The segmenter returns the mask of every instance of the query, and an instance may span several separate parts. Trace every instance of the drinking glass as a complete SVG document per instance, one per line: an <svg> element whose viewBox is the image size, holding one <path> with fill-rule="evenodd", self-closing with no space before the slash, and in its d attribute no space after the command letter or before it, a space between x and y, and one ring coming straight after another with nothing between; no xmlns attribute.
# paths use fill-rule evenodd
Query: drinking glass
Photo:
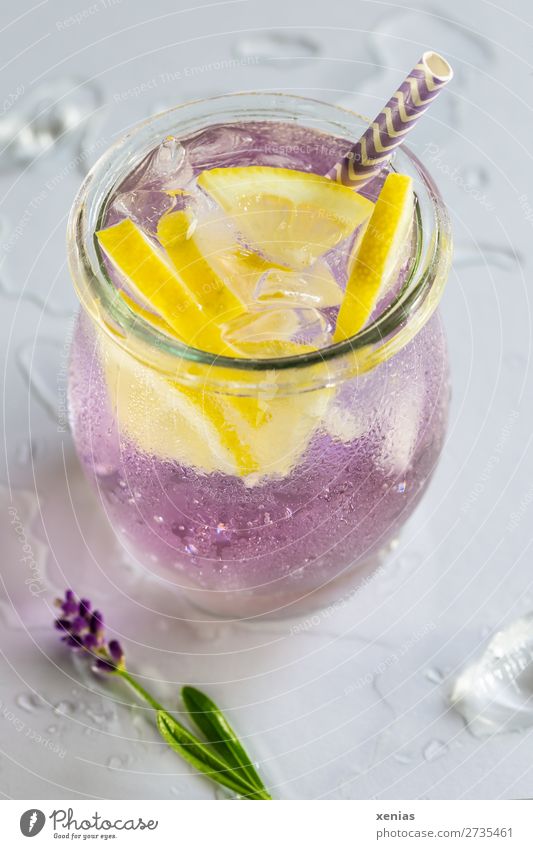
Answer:
<svg viewBox="0 0 533 849"><path fill-rule="evenodd" d="M364 329L344 342L296 356L264 359L241 359L215 355L187 346L142 319L118 296L93 236L105 219L106 204L129 174L168 134L181 138L211 126L263 122L277 123L273 149L280 165L286 156L278 122L301 127L303 141L308 130L311 143L298 152L319 171L318 130L327 149L328 138L358 139L368 123L355 113L314 100L272 93L225 96L186 104L152 118L130 131L97 162L82 186L73 206L68 229L69 261L81 308L72 347L69 396L73 438L85 473L94 486L121 542L142 565L211 614L226 617L289 616L337 601L355 590L379 565L422 496L441 453L445 433L449 392L445 337L437 309L452 257L448 215L430 175L405 145L397 152L392 168L412 176L416 199L411 256L401 284ZM257 463L229 451L228 434L239 437L243 427ZM213 426L213 409L230 411ZM231 164L239 164L238 147Z"/></svg>

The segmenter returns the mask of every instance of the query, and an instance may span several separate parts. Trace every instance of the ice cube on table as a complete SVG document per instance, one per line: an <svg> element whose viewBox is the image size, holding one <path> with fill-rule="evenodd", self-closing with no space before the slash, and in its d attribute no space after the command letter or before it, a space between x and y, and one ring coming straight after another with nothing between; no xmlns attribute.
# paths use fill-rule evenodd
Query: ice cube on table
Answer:
<svg viewBox="0 0 533 849"><path fill-rule="evenodd" d="M451 704L463 717L473 735L482 736L505 732L524 730L533 726L533 613L529 613L495 634L480 657L464 669L455 680L450 698Z"/></svg>

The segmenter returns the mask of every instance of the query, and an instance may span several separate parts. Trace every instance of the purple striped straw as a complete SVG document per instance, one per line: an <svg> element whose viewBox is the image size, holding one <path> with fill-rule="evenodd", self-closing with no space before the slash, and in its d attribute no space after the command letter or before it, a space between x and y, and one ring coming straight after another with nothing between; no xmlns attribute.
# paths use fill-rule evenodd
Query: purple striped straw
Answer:
<svg viewBox="0 0 533 849"><path fill-rule="evenodd" d="M445 59L437 53L428 51L421 58L385 106L369 126L361 138L329 172L326 176L342 184L359 189L379 173L394 152L430 105L438 96L442 89L453 77L452 69Z"/></svg>

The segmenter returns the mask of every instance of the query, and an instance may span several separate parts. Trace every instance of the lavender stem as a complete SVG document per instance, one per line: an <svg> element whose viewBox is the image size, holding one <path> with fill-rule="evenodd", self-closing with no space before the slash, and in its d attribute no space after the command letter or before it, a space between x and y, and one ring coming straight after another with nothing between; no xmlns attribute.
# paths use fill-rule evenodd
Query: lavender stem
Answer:
<svg viewBox="0 0 533 849"><path fill-rule="evenodd" d="M116 669L116 674L120 675L155 711L165 711L166 709L152 697L148 691L132 677L124 667Z"/></svg>

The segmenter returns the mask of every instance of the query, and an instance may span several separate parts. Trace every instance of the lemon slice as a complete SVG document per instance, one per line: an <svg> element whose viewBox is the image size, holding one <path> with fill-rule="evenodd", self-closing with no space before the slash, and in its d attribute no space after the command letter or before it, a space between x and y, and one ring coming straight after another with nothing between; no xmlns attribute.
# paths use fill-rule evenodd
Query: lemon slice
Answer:
<svg viewBox="0 0 533 849"><path fill-rule="evenodd" d="M261 339L243 338L233 342L224 341L226 345L222 343L220 353L236 357L256 359L296 356L316 350L312 345L281 338L272 338L274 333L279 333L280 329L277 314L265 312L257 315L263 319ZM172 328L163 318L140 305L124 291L120 290L118 294L125 302L132 311L150 325L176 338ZM286 331L294 331L297 327L297 323L293 320L288 310L285 325ZM223 325L223 334L225 330Z"/></svg>
<svg viewBox="0 0 533 849"><path fill-rule="evenodd" d="M266 372L259 394L250 397L219 394L187 386L168 379L164 374L141 363L101 333L101 350L110 401L123 435L127 436L144 452L191 466L207 473L216 471L243 477L248 485L254 485L269 476L284 476L290 472L323 422L334 390L322 389L278 398L275 372ZM314 351L314 346L281 339L258 341L241 340L238 355L255 358L292 356ZM142 307L125 293L119 293L134 312L153 325L173 335L172 328L162 319Z"/></svg>
<svg viewBox="0 0 533 849"><path fill-rule="evenodd" d="M234 425L226 422L222 406L216 394L208 394L188 387L176 385L154 370L146 367L117 345L103 337L100 348L112 410L119 424L122 437L130 438L139 450L166 460L173 460L209 472L218 471L233 475L245 474L256 471L258 465L247 446L237 435Z"/></svg>
<svg viewBox="0 0 533 849"><path fill-rule="evenodd" d="M131 220L127 218L117 224L103 230L98 231L96 235L99 243L112 263L124 277L133 295L150 309L154 309L172 329L183 342L218 354L221 347L228 347L222 342L220 331L212 318L195 299L186 285L170 264L164 254Z"/></svg>
<svg viewBox="0 0 533 849"><path fill-rule="evenodd" d="M371 216L355 255L337 320L334 341L339 342L356 334L367 322L380 296L385 293L389 284L393 281L406 257L409 246L409 236L412 228L414 205L412 179L406 175L391 173L386 178Z"/></svg>
<svg viewBox="0 0 533 849"><path fill-rule="evenodd" d="M100 336L100 351L113 415L119 423L122 436L131 439L142 452L198 469L204 473L219 472L242 477L248 485L254 485L266 477L287 475L300 458L320 425L327 409L332 391L322 389L297 395L278 397L275 373L266 372L260 394L253 397L223 395L180 384L141 363L102 332Z"/></svg>
<svg viewBox="0 0 533 849"><path fill-rule="evenodd" d="M242 302L217 272L209 257L204 253L198 243L195 233L198 220L188 208L163 215L159 220L157 228L157 236L181 280L185 283L196 302L206 314L215 318L218 323L245 311Z"/></svg>
<svg viewBox="0 0 533 849"><path fill-rule="evenodd" d="M298 269L308 267L321 255L338 244L372 214L373 203L352 190L323 176L283 168L251 166L250 167L220 168L203 171L197 178L198 185L212 197L233 220L250 247L258 250L273 261Z"/></svg>
<svg viewBox="0 0 533 849"><path fill-rule="evenodd" d="M275 372L268 372L253 397L226 395L183 384L155 368L142 363L102 332L101 351L111 405L121 429L142 451L200 469L203 473L220 472L243 477L248 485L252 485L268 476L284 476L294 467L322 422L332 391L325 389L279 397ZM117 293L135 313L151 324L189 344L219 353L233 353L231 345L223 337L223 318L243 312L242 301L220 278L210 259L202 253L191 231L192 221L188 213L172 213L160 220L158 235L166 251L153 242L129 219L99 232L96 237L110 260L127 281L129 292ZM276 319L273 315L272 340L265 329L265 338L242 338L237 349L241 356L285 356L312 350L310 345L299 345L288 339L275 339ZM231 254L254 272L264 271L266 261L231 246L227 260L229 264ZM241 377L238 372L228 368L228 380Z"/></svg>
<svg viewBox="0 0 533 849"><path fill-rule="evenodd" d="M123 290L118 290L117 293L120 298L127 304L131 311L140 317L146 322L151 325L173 337L177 338L175 333L170 325L162 318L150 310L143 307L139 304Z"/></svg>

